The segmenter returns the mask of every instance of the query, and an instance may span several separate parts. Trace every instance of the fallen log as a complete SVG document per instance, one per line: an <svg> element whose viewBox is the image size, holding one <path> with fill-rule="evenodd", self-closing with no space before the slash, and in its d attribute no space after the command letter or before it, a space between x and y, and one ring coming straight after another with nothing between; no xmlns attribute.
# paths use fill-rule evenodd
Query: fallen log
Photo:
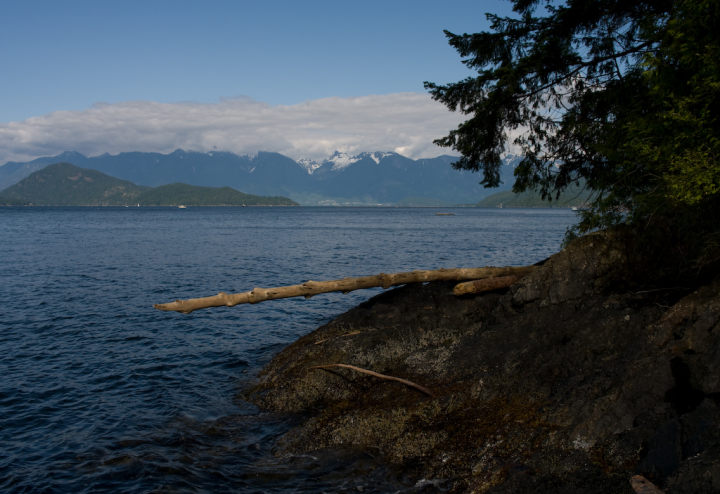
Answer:
<svg viewBox="0 0 720 494"><path fill-rule="evenodd" d="M298 285L275 288L256 288L249 292L233 294L229 294L222 292L215 296L185 300L178 300L174 302L154 305L155 309L185 313L204 308L226 306L231 307L236 305L249 303L253 304L269 300L303 296L307 299L315 295L338 291L345 294L355 290L377 287L388 288L403 284L434 281L454 281L475 280L512 275L523 276L535 269L535 265L524 267L496 267L424 270L420 270L390 274L382 273L378 275L319 282L311 281Z"/></svg>
<svg viewBox="0 0 720 494"><path fill-rule="evenodd" d="M331 365L315 366L311 367L311 369L324 369L336 367L346 368L387 380L393 380L414 388L434 398L434 394L429 389L409 381L399 378L381 374L375 372L350 365L342 364L329 364Z"/></svg>
<svg viewBox="0 0 720 494"><path fill-rule="evenodd" d="M453 291L454 295L458 296L468 294L478 293L506 288L517 282L525 276L514 275L510 275L466 282L456 285Z"/></svg>

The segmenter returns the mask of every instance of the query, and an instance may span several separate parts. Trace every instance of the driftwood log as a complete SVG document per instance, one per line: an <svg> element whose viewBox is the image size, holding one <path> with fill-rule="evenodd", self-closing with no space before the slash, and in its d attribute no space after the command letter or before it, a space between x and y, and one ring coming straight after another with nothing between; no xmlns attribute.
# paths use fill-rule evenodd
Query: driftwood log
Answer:
<svg viewBox="0 0 720 494"><path fill-rule="evenodd" d="M456 285L453 291L454 295L458 296L468 294L480 293L482 292L496 290L509 287L525 276L519 275L512 275L508 276L502 276L466 282Z"/></svg>
<svg viewBox="0 0 720 494"><path fill-rule="evenodd" d="M199 309L224 306L230 307L241 304L255 304L263 301L302 296L306 299L319 294L339 291L345 294L355 290L377 287L388 288L403 284L434 281L457 281L476 280L499 277L516 276L522 277L530 273L536 266L524 267L493 267L458 269L420 270L390 274L382 273L378 275L327 281L309 281L303 284L276 288L256 288L250 292L231 294L221 292L217 295L208 297L185 300L178 300L174 302L154 305L156 309L167 311L175 311L183 313L189 313Z"/></svg>

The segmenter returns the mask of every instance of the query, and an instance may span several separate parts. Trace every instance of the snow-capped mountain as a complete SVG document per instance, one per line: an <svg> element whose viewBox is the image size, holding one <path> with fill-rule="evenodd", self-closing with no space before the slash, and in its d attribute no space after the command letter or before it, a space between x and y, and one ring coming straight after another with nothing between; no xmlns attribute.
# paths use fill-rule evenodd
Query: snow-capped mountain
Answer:
<svg viewBox="0 0 720 494"><path fill-rule="evenodd" d="M358 156L364 156L366 155L372 159L378 164L379 164L381 159L386 157L389 156L397 154L398 153L390 152L376 152L372 153L362 153Z"/></svg>
<svg viewBox="0 0 720 494"><path fill-rule="evenodd" d="M372 159L376 164L380 164L380 160L388 156L398 154L391 152L363 152L354 156L347 153L336 151L332 156L320 162L305 158L298 160L297 163L311 175L317 169L324 165L332 163L331 171L337 171L344 170L353 164L363 159L368 158Z"/></svg>
<svg viewBox="0 0 720 494"><path fill-rule="evenodd" d="M363 158L356 156L352 156L346 153L342 153L337 150L332 156L322 162L323 165L332 161L333 165L332 170L336 171L346 168Z"/></svg>
<svg viewBox="0 0 720 494"><path fill-rule="evenodd" d="M347 153L336 151L332 156L319 162L306 158L298 159L297 163L311 175L317 169L324 165L332 163L331 171L340 171L365 158L370 158L378 164L384 157L396 154L391 152L363 152L357 155L351 155Z"/></svg>
<svg viewBox="0 0 720 494"><path fill-rule="evenodd" d="M310 174L311 174L318 168L323 164L319 163L313 160L305 158L301 159L296 162L303 168Z"/></svg>

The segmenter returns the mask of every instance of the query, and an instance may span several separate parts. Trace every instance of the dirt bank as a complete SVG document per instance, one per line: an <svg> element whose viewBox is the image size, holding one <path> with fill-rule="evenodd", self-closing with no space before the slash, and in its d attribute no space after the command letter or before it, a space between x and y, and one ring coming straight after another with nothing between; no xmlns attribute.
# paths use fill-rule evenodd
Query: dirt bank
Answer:
<svg viewBox="0 0 720 494"><path fill-rule="evenodd" d="M582 237L507 291L460 298L452 296L453 283L410 285L380 294L287 347L262 371L260 383L246 394L250 400L271 411L310 412L309 418L281 439L280 453L300 453L341 446L372 449L388 462L414 470L425 479L448 479L453 492L570 492L574 493L633 492L628 480L639 472L670 493L720 492L720 329L720 283L709 283L697 290L663 285L646 277L660 272L628 231ZM413 381L434 391L432 398L409 387L344 369L310 370L311 365L348 364Z"/></svg>

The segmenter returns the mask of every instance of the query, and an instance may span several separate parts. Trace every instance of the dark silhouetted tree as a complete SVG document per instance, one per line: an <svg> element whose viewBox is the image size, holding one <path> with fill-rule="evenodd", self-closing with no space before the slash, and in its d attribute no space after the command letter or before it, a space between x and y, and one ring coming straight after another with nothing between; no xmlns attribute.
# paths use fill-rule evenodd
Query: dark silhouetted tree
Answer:
<svg viewBox="0 0 720 494"><path fill-rule="evenodd" d="M488 13L492 32L458 35L446 32L450 43L460 53L466 66L477 71L479 75L449 85L424 84L434 98L469 118L436 144L458 150L462 156L453 167L484 172L482 183L489 187L498 186L502 154L513 144L526 156L515 171L514 191L537 190L550 201L573 183L592 189L592 199L570 236L623 222L639 223L661 217L692 235L710 240L718 229L720 178L720 138L720 0L697 1L569 0L564 3L530 0L513 0L516 18L502 18Z"/></svg>

